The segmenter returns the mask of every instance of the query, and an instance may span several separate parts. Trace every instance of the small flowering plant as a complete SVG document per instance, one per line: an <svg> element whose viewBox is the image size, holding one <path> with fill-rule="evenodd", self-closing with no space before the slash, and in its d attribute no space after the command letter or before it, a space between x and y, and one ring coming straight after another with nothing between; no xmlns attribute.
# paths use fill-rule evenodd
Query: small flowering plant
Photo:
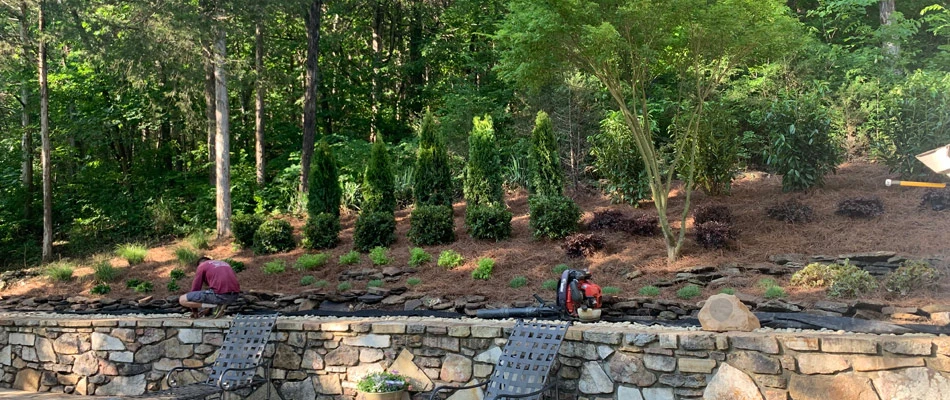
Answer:
<svg viewBox="0 0 950 400"><path fill-rule="evenodd" d="M409 383L406 377L400 375L395 371L390 372L375 372L368 375L359 380L357 384L357 390L366 393L384 393L409 389Z"/></svg>

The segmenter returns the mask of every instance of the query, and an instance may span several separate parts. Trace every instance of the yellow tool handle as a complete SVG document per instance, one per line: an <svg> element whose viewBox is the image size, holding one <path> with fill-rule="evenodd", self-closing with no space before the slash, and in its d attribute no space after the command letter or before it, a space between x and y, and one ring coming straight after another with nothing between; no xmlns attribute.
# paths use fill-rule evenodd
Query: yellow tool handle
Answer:
<svg viewBox="0 0 950 400"><path fill-rule="evenodd" d="M885 186L893 186L891 185L914 187L939 188L946 188L947 184L943 183L920 182L912 181L904 181L887 179L885 182Z"/></svg>

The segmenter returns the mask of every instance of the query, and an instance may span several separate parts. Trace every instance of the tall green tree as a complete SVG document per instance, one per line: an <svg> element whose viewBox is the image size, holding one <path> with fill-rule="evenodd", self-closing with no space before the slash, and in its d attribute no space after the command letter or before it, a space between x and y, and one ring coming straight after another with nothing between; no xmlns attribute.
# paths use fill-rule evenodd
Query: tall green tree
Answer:
<svg viewBox="0 0 950 400"><path fill-rule="evenodd" d="M473 122L473 127L469 140L469 160L467 165L464 186L464 194L468 206L482 205L487 206L503 206L503 181L501 173L500 162L494 130L491 117L487 115L483 117L474 117Z"/></svg>
<svg viewBox="0 0 950 400"><path fill-rule="evenodd" d="M535 122L535 126L531 134L531 142L530 153L532 181L531 187L534 194L542 196L560 196L563 191L563 172L560 161L558 143L552 123L547 113L539 110Z"/></svg>
<svg viewBox="0 0 950 400"><path fill-rule="evenodd" d="M697 151L696 140L675 140L686 145L676 150L673 161L668 163L660 154L653 136L653 117L650 112L651 86L661 75L677 82L678 103L684 104L686 120L676 122L677 134L694 138L703 113L703 105L717 87L743 66L760 60L756 56L778 48L779 38L797 30L783 3L775 0L739 0L708 2L704 0L644 0L620 2L609 0L583 0L564 2L541 0L514 0L498 36L504 50L500 66L503 76L530 86L538 86L563 72L577 69L593 75L604 85L631 131L639 153L644 162L654 203L657 209L670 263L678 257L685 237L685 230L674 231L667 215L669 195L678 172L685 179L685 207L680 216L680 226L686 226L695 170L678 170L674 166L682 165L691 166Z"/></svg>
<svg viewBox="0 0 950 400"><path fill-rule="evenodd" d="M313 157L308 196L307 207L310 218L322 213L328 213L338 217L340 213L341 190L339 182L337 164L330 147L325 141L321 140L317 146Z"/></svg>
<svg viewBox="0 0 950 400"><path fill-rule="evenodd" d="M432 112L427 112L423 120L420 132L419 146L415 166L413 193L417 205L439 205L452 206L453 196L449 159L443 139L438 131Z"/></svg>
<svg viewBox="0 0 950 400"><path fill-rule="evenodd" d="M396 203L394 189L394 176L387 146L381 136L377 136L377 141L372 145L370 156L364 177L363 190L363 200L361 214L366 214L376 212L386 212L391 214L395 211Z"/></svg>

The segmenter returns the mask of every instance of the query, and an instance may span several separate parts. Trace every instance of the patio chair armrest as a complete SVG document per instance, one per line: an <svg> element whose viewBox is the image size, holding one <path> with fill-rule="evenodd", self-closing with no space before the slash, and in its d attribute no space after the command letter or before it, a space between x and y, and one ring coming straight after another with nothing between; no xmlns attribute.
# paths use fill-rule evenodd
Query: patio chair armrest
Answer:
<svg viewBox="0 0 950 400"><path fill-rule="evenodd" d="M166 373L165 379L169 387L178 387L178 382L171 376L175 373L188 370L197 370L206 368L211 366L209 363L204 365L195 367L175 367Z"/></svg>
<svg viewBox="0 0 950 400"><path fill-rule="evenodd" d="M228 373L232 372L241 371L256 370L259 366L248 366L250 367L238 368L228 368L222 371L215 384L219 388L225 391L230 391L236 388L230 386L229 382L223 380Z"/></svg>
<svg viewBox="0 0 950 400"><path fill-rule="evenodd" d="M458 386L460 387L452 386L439 386L434 389L433 390L430 395L429 400L435 400L439 392L444 390L459 391L457 390L467 389L485 386L490 382L486 381L479 384L467 386Z"/></svg>

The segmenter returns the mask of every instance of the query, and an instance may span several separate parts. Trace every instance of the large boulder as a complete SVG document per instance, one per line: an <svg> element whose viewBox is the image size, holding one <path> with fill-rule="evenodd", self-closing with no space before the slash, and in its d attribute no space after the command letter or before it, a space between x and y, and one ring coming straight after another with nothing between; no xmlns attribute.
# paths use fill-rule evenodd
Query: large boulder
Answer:
<svg viewBox="0 0 950 400"><path fill-rule="evenodd" d="M703 330L724 332L725 331L751 331L761 327L759 320L736 296L727 294L718 294L710 297L705 303L698 315L699 320L702 326Z"/></svg>

